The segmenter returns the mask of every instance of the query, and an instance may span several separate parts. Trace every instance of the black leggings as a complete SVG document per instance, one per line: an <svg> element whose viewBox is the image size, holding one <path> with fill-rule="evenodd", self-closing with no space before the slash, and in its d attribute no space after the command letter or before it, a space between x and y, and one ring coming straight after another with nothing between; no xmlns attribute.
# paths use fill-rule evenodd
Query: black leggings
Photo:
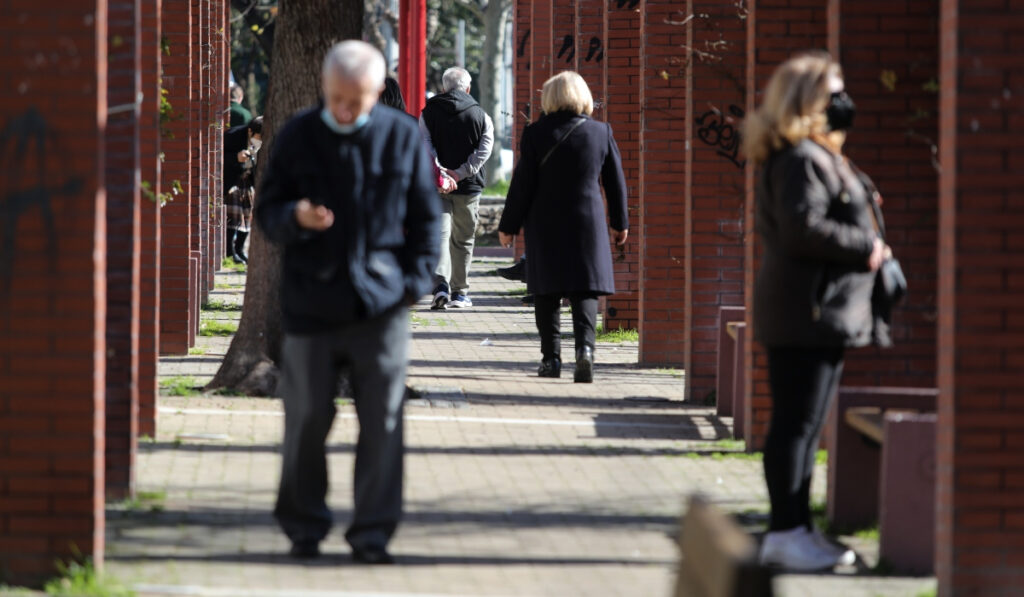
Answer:
<svg viewBox="0 0 1024 597"><path fill-rule="evenodd" d="M770 531L788 530L803 525L811 529L810 498L810 487L820 433L830 406L837 391L842 371L844 349L840 347L769 347L767 350L773 413L765 445L763 462L771 506Z"/></svg>
<svg viewBox="0 0 1024 597"><path fill-rule="evenodd" d="M541 340L541 351L544 359L555 357L561 358L561 346L560 313L562 296L557 294L535 295L535 320ZM576 350L586 346L594 347L595 341L598 298L591 294L576 293L568 295L571 305Z"/></svg>

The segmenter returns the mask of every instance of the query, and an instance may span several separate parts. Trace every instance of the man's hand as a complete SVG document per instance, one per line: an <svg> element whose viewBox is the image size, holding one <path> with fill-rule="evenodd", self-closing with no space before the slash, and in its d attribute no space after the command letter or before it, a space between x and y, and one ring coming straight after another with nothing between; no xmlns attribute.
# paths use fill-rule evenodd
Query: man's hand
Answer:
<svg viewBox="0 0 1024 597"><path fill-rule="evenodd" d="M457 182L452 178L448 176L442 175L443 183L441 187L442 193L447 194L452 192L457 189Z"/></svg>
<svg viewBox="0 0 1024 597"><path fill-rule="evenodd" d="M303 198L297 202L294 213L295 219L300 226L306 229L316 231L322 231L326 230L332 226L334 222L334 216L333 211L321 205L315 205L307 199Z"/></svg>
<svg viewBox="0 0 1024 597"><path fill-rule="evenodd" d="M515 236L499 231L499 239L500 245L507 248L512 246Z"/></svg>
<svg viewBox="0 0 1024 597"><path fill-rule="evenodd" d="M624 245L628 237L628 230L616 230L609 227L610 235L610 239L613 245Z"/></svg>
<svg viewBox="0 0 1024 597"><path fill-rule="evenodd" d="M877 271L886 257L886 249L891 257L891 249L889 249L881 239L876 237L873 244L873 249L868 259L868 266L871 271Z"/></svg>
<svg viewBox="0 0 1024 597"><path fill-rule="evenodd" d="M457 183L460 179L455 170L451 170L443 167L442 171L450 177L453 181Z"/></svg>
<svg viewBox="0 0 1024 597"><path fill-rule="evenodd" d="M250 156L250 152L245 149L238 152L237 157L238 162L244 163L248 160Z"/></svg>

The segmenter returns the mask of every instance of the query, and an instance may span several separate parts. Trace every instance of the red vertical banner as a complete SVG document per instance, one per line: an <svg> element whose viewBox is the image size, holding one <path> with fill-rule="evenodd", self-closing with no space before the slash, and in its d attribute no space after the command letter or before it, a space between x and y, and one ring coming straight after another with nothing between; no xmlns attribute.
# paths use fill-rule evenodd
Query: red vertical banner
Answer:
<svg viewBox="0 0 1024 597"><path fill-rule="evenodd" d="M426 82L426 0L401 0L399 23L400 52L399 65L399 83L406 101L408 113L418 117L425 104Z"/></svg>

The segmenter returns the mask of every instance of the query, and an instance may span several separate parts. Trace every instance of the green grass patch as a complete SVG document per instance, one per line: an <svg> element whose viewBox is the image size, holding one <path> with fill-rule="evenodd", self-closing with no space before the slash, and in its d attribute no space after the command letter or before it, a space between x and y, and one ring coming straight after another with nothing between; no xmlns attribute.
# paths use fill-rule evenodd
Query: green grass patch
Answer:
<svg viewBox="0 0 1024 597"><path fill-rule="evenodd" d="M86 559L82 562L73 561L67 564L58 561L57 566L60 576L47 582L44 586L45 594L57 597L131 597L136 595L111 576L103 574L96 570L91 560Z"/></svg>
<svg viewBox="0 0 1024 597"><path fill-rule="evenodd" d="M816 451L815 460L815 464L827 464L828 460L828 455L827 450L821 449Z"/></svg>
<svg viewBox="0 0 1024 597"><path fill-rule="evenodd" d="M222 300L212 300L202 304L202 310L205 311L228 312L238 312L242 311L243 306L239 303L230 302Z"/></svg>
<svg viewBox="0 0 1024 597"><path fill-rule="evenodd" d="M246 265L241 263L237 263L229 257L223 258L221 263L222 269L237 272L246 272Z"/></svg>
<svg viewBox="0 0 1024 597"><path fill-rule="evenodd" d="M188 349L188 355L193 356L200 356L206 354L206 348L198 346L195 346Z"/></svg>
<svg viewBox="0 0 1024 597"><path fill-rule="evenodd" d="M522 297L527 295L527 287L520 287L500 292L501 295L507 296L518 297Z"/></svg>
<svg viewBox="0 0 1024 597"><path fill-rule="evenodd" d="M197 396L202 394L195 379L188 376L175 376L160 381L160 394L168 396Z"/></svg>
<svg viewBox="0 0 1024 597"><path fill-rule="evenodd" d="M410 322L412 325L416 325L425 327L429 327L431 323L428 319L418 316L414 314L410 313Z"/></svg>
<svg viewBox="0 0 1024 597"><path fill-rule="evenodd" d="M214 287L215 289L226 290L239 290L244 288L244 284L230 284L223 282L217 282Z"/></svg>
<svg viewBox="0 0 1024 597"><path fill-rule="evenodd" d="M335 404L339 406L349 406L354 404L353 399L348 398L339 397L335 399Z"/></svg>
<svg viewBox="0 0 1024 597"><path fill-rule="evenodd" d="M133 497L123 500L120 504L125 510L137 512L161 512L165 509L164 502L166 498L166 493L162 491L140 491Z"/></svg>
<svg viewBox="0 0 1024 597"><path fill-rule="evenodd" d="M211 320L206 320L201 322L199 333L200 336L210 337L213 336L229 336L235 334L238 328L238 323L235 321Z"/></svg>
<svg viewBox="0 0 1024 597"><path fill-rule="evenodd" d="M670 375L674 378L682 378L684 374L673 367L669 367L667 368L660 368L656 369L656 372L661 374Z"/></svg>
<svg viewBox="0 0 1024 597"><path fill-rule="evenodd" d="M23 587L17 587L5 584L0 584L0 595L14 597L39 595L38 593L27 588Z"/></svg>
<svg viewBox="0 0 1024 597"><path fill-rule="evenodd" d="M937 589L932 589L924 590L916 594L916 597L937 597Z"/></svg>
<svg viewBox="0 0 1024 597"><path fill-rule="evenodd" d="M499 180L488 186L483 190L482 195L485 196L495 196L506 197L509 189L510 183L509 181Z"/></svg>
<svg viewBox="0 0 1024 597"><path fill-rule="evenodd" d="M597 326L596 333L596 341L610 343L637 342L639 338L637 329L629 329L619 328L612 330L605 330L603 323Z"/></svg>

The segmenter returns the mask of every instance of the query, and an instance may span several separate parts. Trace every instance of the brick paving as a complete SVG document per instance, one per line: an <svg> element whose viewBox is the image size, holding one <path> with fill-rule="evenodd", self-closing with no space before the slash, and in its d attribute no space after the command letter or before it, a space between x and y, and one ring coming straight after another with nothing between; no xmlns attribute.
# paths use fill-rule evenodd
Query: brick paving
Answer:
<svg viewBox="0 0 1024 597"><path fill-rule="evenodd" d="M473 309L431 313L425 301L413 309L410 384L420 395L407 406L406 517L391 547L400 564L388 568L352 565L342 535L350 511L353 444L357 428L351 403L342 400L330 439L331 504L338 524L323 546L325 556L303 565L286 558L287 542L270 517L278 475L282 421L280 404L276 399L209 395L160 397L157 437L145 440L139 451L138 502L110 506L106 570L144 595L431 595L460 596L671 595L678 556L673 537L687 495L699 490L758 530L768 507L759 460L733 454L711 455L738 449L729 438L731 420L716 417L712 408L682 403L683 371L638 369L636 343L598 345L596 384L572 384L571 339L566 339L563 380L542 380L533 375L540 353L531 310L520 305L517 294L525 285L500 279L490 272L505 261L480 260L472 278ZM913 596L934 587L934 579L885 577L869 573L877 558L877 542L849 538L864 558L857 569L829 575L785 575L776 582L779 595ZM202 336L193 355L162 359L161 380L188 377L201 386L213 375L231 339ZM221 273L211 300L237 305L241 300L244 274ZM238 310L204 311L204 318L237 320ZM823 470L813 490L817 499L824 500Z"/></svg>

